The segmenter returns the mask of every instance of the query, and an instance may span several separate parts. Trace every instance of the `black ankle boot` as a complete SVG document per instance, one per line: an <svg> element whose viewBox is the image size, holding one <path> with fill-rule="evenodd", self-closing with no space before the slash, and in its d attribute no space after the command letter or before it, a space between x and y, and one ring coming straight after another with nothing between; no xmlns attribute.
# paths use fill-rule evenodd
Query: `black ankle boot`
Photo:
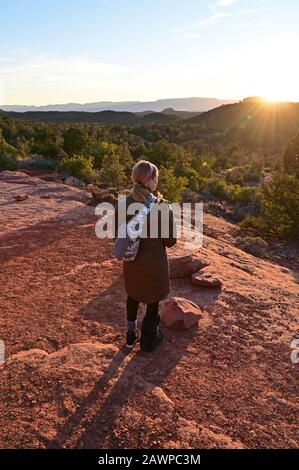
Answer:
<svg viewBox="0 0 299 470"><path fill-rule="evenodd" d="M159 327L160 318L159 316L154 320L149 320L145 318L142 323L141 332L140 345L142 350L147 352L153 351L158 344L163 340L164 336L162 332Z"/></svg>

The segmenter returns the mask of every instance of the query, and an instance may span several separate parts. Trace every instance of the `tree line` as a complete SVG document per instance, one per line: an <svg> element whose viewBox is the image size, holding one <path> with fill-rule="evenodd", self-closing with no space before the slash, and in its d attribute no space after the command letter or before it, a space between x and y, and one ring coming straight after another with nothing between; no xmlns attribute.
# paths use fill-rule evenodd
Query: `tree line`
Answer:
<svg viewBox="0 0 299 470"><path fill-rule="evenodd" d="M159 167L160 175L159 191L170 201L179 201L187 190L209 199L225 201L242 210L241 225L257 232L287 238L298 238L299 229L299 134L292 138L285 147L270 148L267 144L260 141L247 143L242 142L225 131L216 133L206 129L198 123L151 124L147 125L107 126L85 123L72 124L17 121L7 118L0 118L0 170L11 170L34 167L58 171L63 175L69 175L110 193L116 194L129 187L131 169L134 163L142 158L150 160Z"/></svg>

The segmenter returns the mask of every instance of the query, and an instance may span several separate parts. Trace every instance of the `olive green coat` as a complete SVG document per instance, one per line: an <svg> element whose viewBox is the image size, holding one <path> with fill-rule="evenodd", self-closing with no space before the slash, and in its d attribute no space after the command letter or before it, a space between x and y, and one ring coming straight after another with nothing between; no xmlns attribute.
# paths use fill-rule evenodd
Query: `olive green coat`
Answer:
<svg viewBox="0 0 299 470"><path fill-rule="evenodd" d="M144 225L142 233L147 235L145 238L141 237L138 253L134 261L123 261L125 287L128 295L137 301L145 303L152 303L157 302L163 299L168 295L170 288L169 268L166 248L175 245L176 241L176 230L173 213L169 204L163 199L159 199L154 205L149 215L146 216L147 221ZM161 230L161 219L163 211L166 207L169 212L169 236L162 238L163 233ZM158 211L158 238L150 238L150 231L157 209ZM126 198L126 207L132 203L136 202L130 194ZM115 215L115 226L118 227L118 206L117 204ZM128 222L132 216L127 216L126 221ZM162 206L159 204L164 203Z"/></svg>

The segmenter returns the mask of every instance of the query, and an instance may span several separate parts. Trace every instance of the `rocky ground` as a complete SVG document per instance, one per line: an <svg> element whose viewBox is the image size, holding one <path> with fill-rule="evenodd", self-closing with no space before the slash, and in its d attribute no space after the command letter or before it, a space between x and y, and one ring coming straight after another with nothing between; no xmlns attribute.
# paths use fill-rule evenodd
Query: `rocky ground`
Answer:
<svg viewBox="0 0 299 470"><path fill-rule="evenodd" d="M154 353L141 353L138 346L130 353L124 348L125 316L125 296L121 264L113 259L111 241L96 239L94 208L86 205L90 197L82 190L18 173L2 172L0 176L0 252L1 264L0 337L6 344L6 362L1 366L0 417L0 447L7 448L136 448L268 448L299 448L298 364L292 364L290 358L292 340L298 336L299 269L297 264L298 252L294 247L280 262L279 257L258 258L241 250L234 242L239 230L233 225L210 214L205 215L204 246L190 254L182 241L169 251L172 280L172 290L168 300L174 298L185 299L181 307L184 317L190 300L198 306L198 322L188 330L164 328L166 339Z"/></svg>

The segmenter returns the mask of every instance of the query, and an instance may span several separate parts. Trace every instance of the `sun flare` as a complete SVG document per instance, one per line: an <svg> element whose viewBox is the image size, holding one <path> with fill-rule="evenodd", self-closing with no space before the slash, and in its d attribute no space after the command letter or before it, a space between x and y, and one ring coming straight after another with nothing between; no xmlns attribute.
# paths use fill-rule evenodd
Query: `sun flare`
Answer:
<svg viewBox="0 0 299 470"><path fill-rule="evenodd" d="M265 95L267 96L262 96L262 100L266 102L267 103L276 103L283 102L294 101L284 97L283 99L282 97L277 95L278 96L272 95L273 96L269 96Z"/></svg>

